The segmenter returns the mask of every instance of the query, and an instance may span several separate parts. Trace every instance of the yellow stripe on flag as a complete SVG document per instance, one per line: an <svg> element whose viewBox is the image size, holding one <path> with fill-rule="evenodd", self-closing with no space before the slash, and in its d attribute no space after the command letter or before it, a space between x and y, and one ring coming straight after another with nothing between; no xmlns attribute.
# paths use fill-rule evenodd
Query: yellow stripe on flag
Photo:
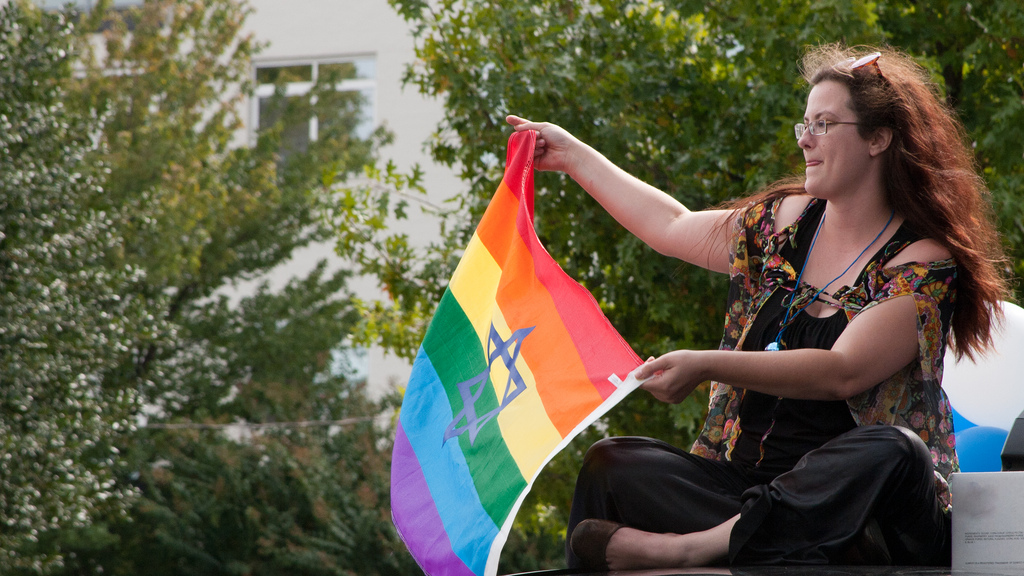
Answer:
<svg viewBox="0 0 1024 576"><path fill-rule="evenodd" d="M497 417L507 446L518 466L523 477L529 481L535 475L547 455L558 445L562 438L548 416L537 390L535 377L521 354L516 365L527 386L526 390L517 397ZM496 362L492 365L491 377L498 399L503 397L510 373L503 362ZM496 308L493 321L495 327L503 339L508 339L513 332L506 324L500 310Z"/></svg>
<svg viewBox="0 0 1024 576"><path fill-rule="evenodd" d="M528 388L517 397L497 417L504 441L524 477L529 480L536 472L543 460L560 441L561 437L549 418L539 396L533 374L521 354L516 365ZM508 340L512 333L495 301L502 270L475 233L448 287L473 325L486 354L492 321L502 339ZM491 378L499 404L504 395L509 373L503 362L497 361L492 364Z"/></svg>
<svg viewBox="0 0 1024 576"><path fill-rule="evenodd" d="M486 351L486 340L489 334L492 311L497 306L495 301L501 275L501 268L487 250L478 236L474 233L457 268L449 284L450 289L477 333Z"/></svg>

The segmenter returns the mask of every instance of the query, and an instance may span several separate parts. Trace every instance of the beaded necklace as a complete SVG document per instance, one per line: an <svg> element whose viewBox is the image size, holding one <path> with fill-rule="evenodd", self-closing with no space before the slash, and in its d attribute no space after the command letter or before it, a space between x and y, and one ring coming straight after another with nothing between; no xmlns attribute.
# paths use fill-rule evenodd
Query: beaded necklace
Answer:
<svg viewBox="0 0 1024 576"><path fill-rule="evenodd" d="M843 272L829 282L823 287L815 292L814 296L805 304L793 312L793 307L803 274L824 220L826 214L823 214L813 237L809 249L797 278L796 287L791 295L787 310L775 340L766 347L765 351L776 351L781 350L781 337L790 323L801 311L815 301L829 286L848 272L852 267L882 235L891 223L894 216L894 208L886 223L877 235L846 268ZM761 437L759 444L759 458L754 466L759 468L765 457L765 443L773 431L776 421L776 412L784 397L778 396L771 412L772 416L770 424Z"/></svg>
<svg viewBox="0 0 1024 576"><path fill-rule="evenodd" d="M777 351L782 349L782 336L789 325L802 310L817 300L820 295L832 284L848 272L852 267L882 235L892 222L895 212L893 208L887 221L878 234L847 267L844 271L830 281L823 287L816 291L812 298L805 304L794 310L794 306L800 283L825 218L826 214L823 214L816 230L796 281L796 286L790 297L789 303L786 307L786 313L774 341L767 345L765 351Z"/></svg>

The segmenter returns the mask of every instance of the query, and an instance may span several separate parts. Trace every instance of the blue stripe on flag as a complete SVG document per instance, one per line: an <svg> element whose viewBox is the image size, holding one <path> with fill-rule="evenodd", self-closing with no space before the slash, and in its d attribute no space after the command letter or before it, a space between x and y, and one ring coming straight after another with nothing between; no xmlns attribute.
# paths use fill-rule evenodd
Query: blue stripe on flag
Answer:
<svg viewBox="0 0 1024 576"><path fill-rule="evenodd" d="M481 503L466 461L457 441L443 442L445 430L454 416L442 383L422 346L415 360L400 414L402 425L422 467L423 473L455 553L477 574L483 574L491 545L499 531Z"/></svg>

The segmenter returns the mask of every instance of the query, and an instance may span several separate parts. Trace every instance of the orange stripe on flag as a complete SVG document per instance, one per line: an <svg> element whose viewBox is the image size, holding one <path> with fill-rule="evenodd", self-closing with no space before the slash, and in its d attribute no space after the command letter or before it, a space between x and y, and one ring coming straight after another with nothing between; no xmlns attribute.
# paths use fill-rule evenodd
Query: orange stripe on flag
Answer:
<svg viewBox="0 0 1024 576"><path fill-rule="evenodd" d="M535 330L522 343L522 354L535 377L539 394L550 419L563 438L581 421L604 400L590 381L575 345L565 327L558 319L559 314L551 295L535 276L533 259L519 235L515 233L509 252L502 265L502 278L496 299L510 328L515 329L536 326Z"/></svg>
<svg viewBox="0 0 1024 576"><path fill-rule="evenodd" d="M477 229L476 233L480 238L493 258L501 266L505 261L514 238L518 238L515 223L520 201L503 180L491 201ZM529 273L533 275L532 268Z"/></svg>
<svg viewBox="0 0 1024 576"><path fill-rule="evenodd" d="M536 277L533 259L515 226L511 225L520 209L520 201L503 180L500 185L477 229L477 234L495 260L502 268L502 278L496 300L511 329L538 326L523 342L522 354L537 380L537 389L548 416L561 436L565 437L583 418L602 402L602 396L593 386L570 335L561 321L551 321L560 317L551 295Z"/></svg>

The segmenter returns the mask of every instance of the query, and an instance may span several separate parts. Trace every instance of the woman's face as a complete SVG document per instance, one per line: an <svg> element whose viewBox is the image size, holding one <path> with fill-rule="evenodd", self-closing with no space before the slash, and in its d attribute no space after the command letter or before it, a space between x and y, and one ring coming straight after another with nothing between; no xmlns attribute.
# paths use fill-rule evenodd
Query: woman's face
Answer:
<svg viewBox="0 0 1024 576"><path fill-rule="evenodd" d="M850 124L828 124L826 134L813 136L807 129L797 142L804 152L806 180L805 188L809 194L815 197L829 199L845 193L852 193L865 184L872 156L869 152L869 142L859 135L857 126ZM824 81L814 86L809 93L804 118L805 125L820 119L832 122L858 122L857 118L850 106L850 94L845 85L832 81Z"/></svg>

